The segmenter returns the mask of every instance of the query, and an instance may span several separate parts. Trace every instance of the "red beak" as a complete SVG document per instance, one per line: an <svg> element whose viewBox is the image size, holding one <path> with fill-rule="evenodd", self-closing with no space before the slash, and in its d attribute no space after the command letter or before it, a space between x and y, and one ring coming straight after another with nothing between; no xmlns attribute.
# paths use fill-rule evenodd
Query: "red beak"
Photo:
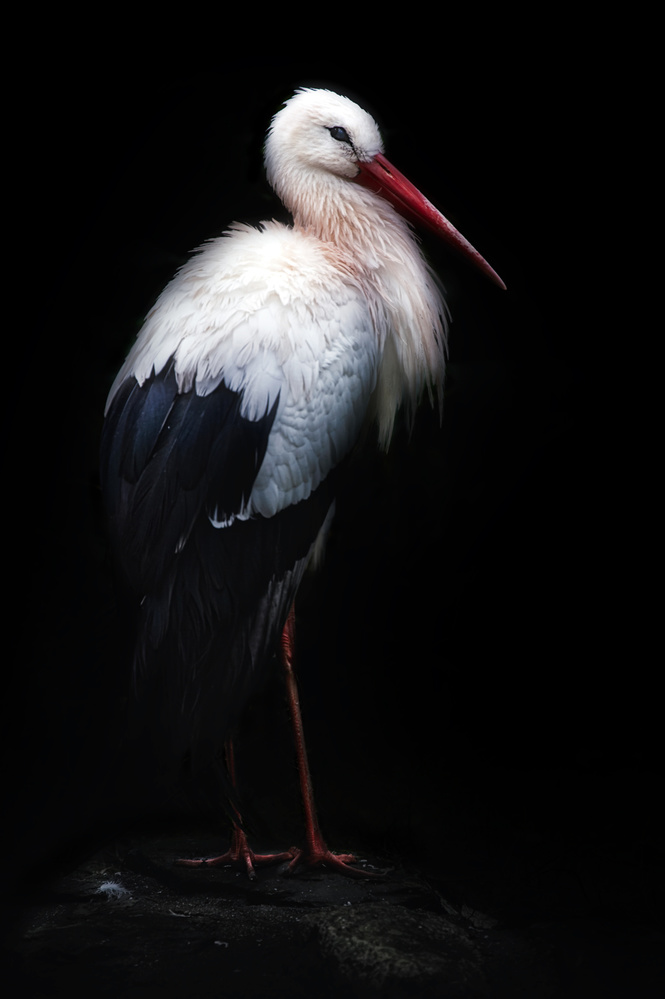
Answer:
<svg viewBox="0 0 665 999"><path fill-rule="evenodd" d="M480 254L436 208L420 193L416 187L381 154L376 154L370 162L359 162L360 173L357 177L357 181L378 193L392 203L399 212L413 222L424 225L446 241L490 278L496 284L502 289L506 290L506 285L499 276Z"/></svg>

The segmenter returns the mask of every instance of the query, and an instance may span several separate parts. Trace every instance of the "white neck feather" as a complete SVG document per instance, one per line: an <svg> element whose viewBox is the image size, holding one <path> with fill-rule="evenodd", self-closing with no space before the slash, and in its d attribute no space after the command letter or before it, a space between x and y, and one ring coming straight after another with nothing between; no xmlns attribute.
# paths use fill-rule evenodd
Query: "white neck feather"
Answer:
<svg viewBox="0 0 665 999"><path fill-rule="evenodd" d="M310 172L306 183L298 187L303 194L283 198L293 214L295 227L313 233L320 239L334 245L338 259L351 269L366 291L383 350L382 361L373 400L373 415L379 424L379 437L383 446L388 447L398 406L404 403L411 417L424 388L428 387L431 399L434 390L441 405L446 350L447 310L439 282L425 260L410 226L386 200L368 189L329 174L322 174L317 184Z"/></svg>

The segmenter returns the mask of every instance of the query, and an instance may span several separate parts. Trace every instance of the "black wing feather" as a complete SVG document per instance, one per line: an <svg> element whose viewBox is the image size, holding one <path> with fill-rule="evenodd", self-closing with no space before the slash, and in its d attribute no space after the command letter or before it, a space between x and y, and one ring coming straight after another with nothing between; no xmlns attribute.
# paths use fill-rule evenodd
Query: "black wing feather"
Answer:
<svg viewBox="0 0 665 999"><path fill-rule="evenodd" d="M240 415L242 395L222 384L206 397L178 391L173 362L141 385L131 376L120 386L109 407L102 436L101 477L115 553L136 603L138 616L135 670L138 690L155 731L169 753L207 756L217 752L269 662L315 541L333 501L334 476L329 476L307 499L270 517L236 518L249 495L265 455L279 400L263 417L253 422ZM213 527L211 515L228 526Z"/></svg>
<svg viewBox="0 0 665 999"><path fill-rule="evenodd" d="M115 549L130 586L142 597L158 582L186 540L198 516L216 511L221 519L239 513L245 498L249 495L264 456L278 401L263 418L251 422L240 415L242 396L222 384L208 396L199 396L193 391L179 393L172 361L141 385L131 376L122 384L111 402L103 428L101 455L101 479Z"/></svg>

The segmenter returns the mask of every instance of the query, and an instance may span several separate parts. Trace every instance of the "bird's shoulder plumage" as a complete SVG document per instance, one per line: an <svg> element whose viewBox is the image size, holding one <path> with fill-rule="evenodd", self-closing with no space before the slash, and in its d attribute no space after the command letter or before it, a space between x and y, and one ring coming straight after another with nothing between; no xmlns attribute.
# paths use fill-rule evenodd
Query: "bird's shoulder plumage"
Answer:
<svg viewBox="0 0 665 999"><path fill-rule="evenodd" d="M233 514L270 514L308 495L353 445L359 433L377 377L381 353L369 302L342 255L316 238L275 223L266 223L261 230L241 225L207 244L183 267L158 299L110 392L109 405L128 377L143 385L170 363L179 393L208 397L221 385L239 396L239 416L255 425L274 409L270 437L251 496L245 496L245 506Z"/></svg>

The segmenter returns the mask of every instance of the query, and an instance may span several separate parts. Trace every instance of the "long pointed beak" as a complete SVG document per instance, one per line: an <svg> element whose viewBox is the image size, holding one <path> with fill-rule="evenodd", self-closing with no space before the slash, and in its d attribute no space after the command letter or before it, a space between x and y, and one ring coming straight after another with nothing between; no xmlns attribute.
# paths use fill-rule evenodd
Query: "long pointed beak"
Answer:
<svg viewBox="0 0 665 999"><path fill-rule="evenodd" d="M442 238L472 263L502 289L506 289L505 283L475 248L465 238L420 192L416 187L381 154L376 154L369 162L359 162L360 172L356 179L391 202L400 213L412 221L425 226Z"/></svg>

